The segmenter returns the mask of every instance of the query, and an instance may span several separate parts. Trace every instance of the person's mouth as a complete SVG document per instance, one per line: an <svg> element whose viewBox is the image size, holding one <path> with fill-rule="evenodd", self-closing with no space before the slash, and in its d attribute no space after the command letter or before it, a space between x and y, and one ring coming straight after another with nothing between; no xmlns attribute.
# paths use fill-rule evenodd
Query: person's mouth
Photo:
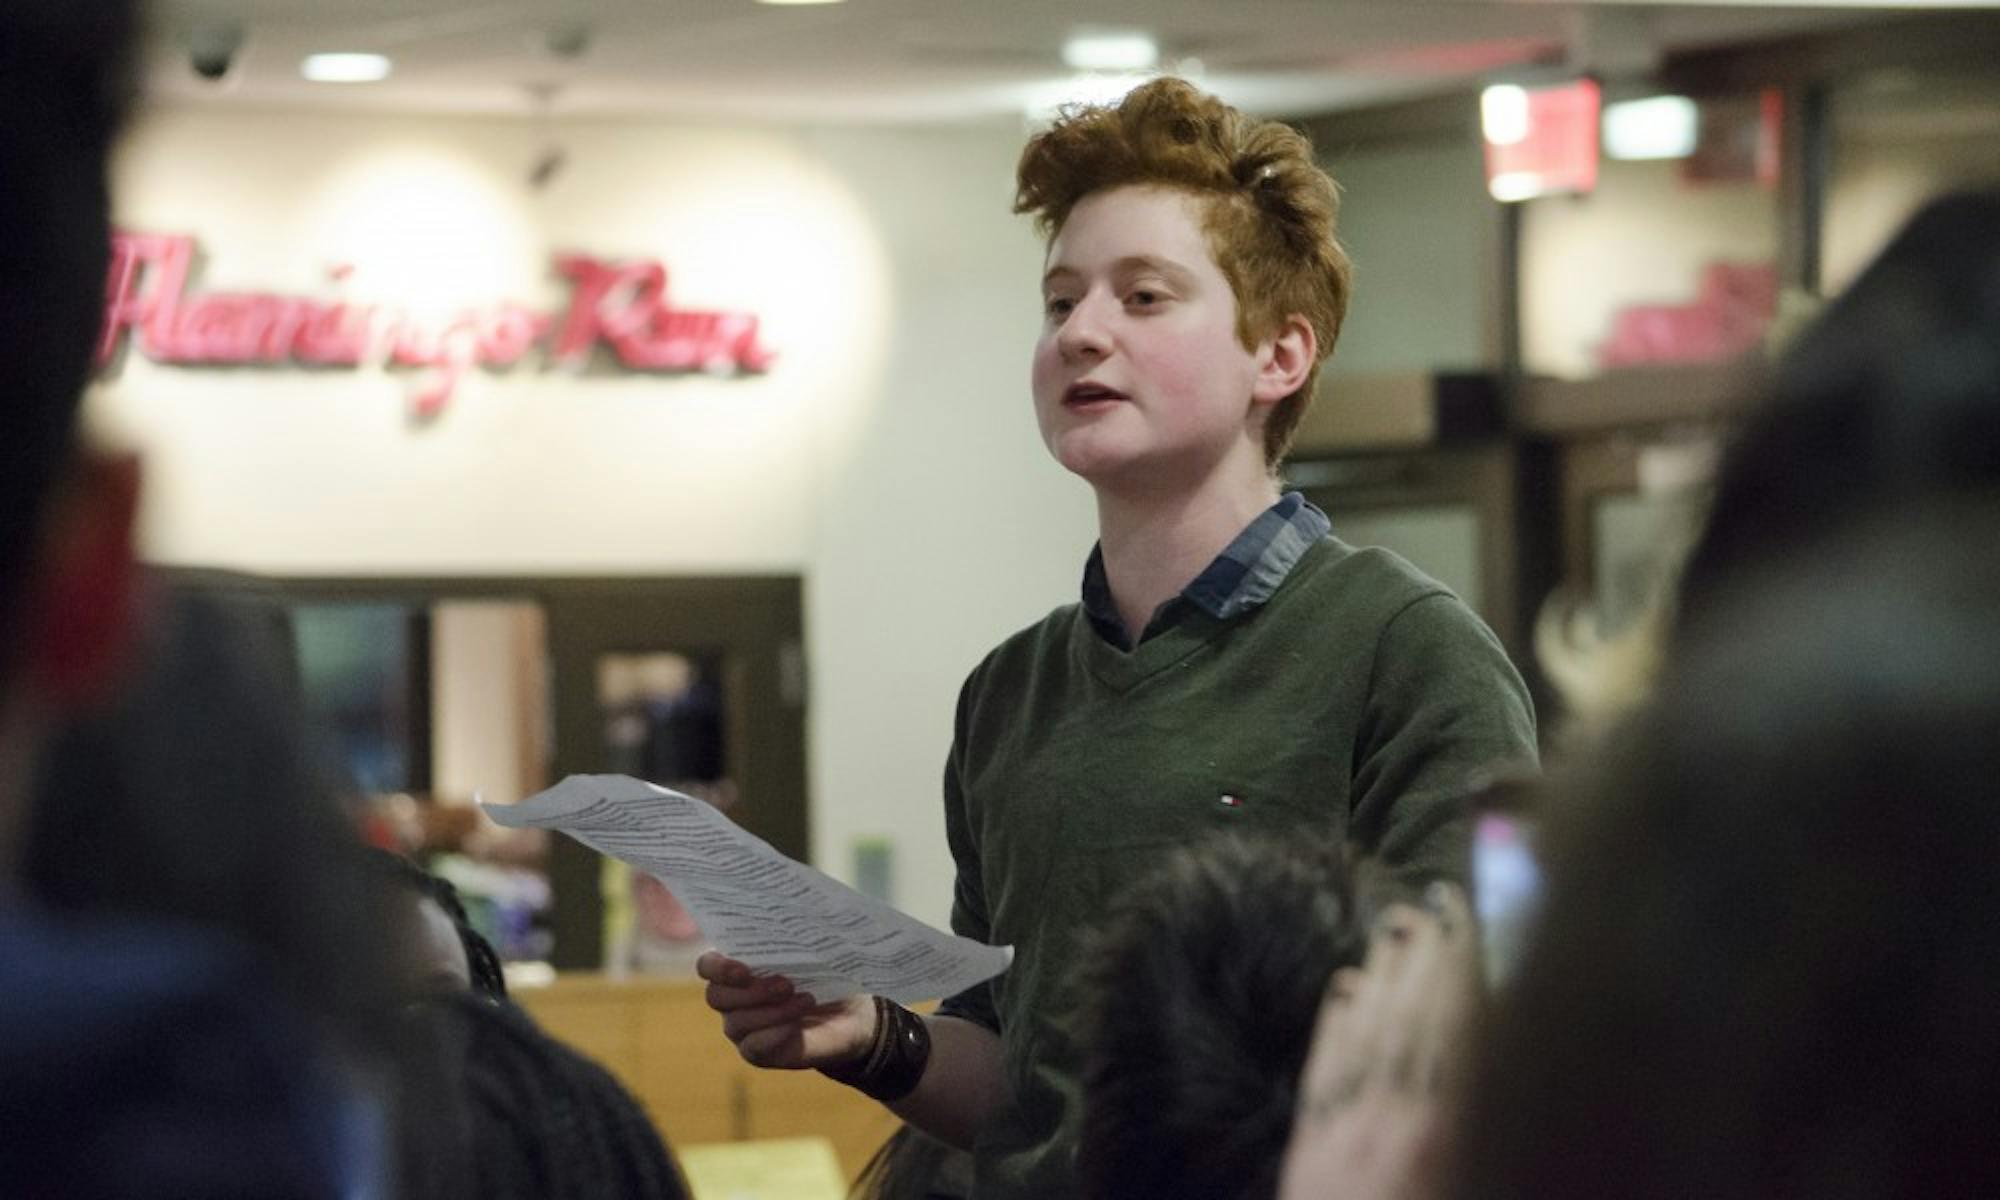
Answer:
<svg viewBox="0 0 2000 1200"><path fill-rule="evenodd" d="M1071 385L1065 391L1062 399L1063 407L1077 409L1126 401L1131 398L1125 393L1093 382L1082 381Z"/></svg>

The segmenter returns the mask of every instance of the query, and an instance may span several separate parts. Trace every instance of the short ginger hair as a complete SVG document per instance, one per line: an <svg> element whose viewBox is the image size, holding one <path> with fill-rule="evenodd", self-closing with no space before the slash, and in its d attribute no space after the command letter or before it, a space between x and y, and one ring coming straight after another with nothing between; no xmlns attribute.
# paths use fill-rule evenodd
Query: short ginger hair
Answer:
<svg viewBox="0 0 2000 1200"><path fill-rule="evenodd" d="M1339 197L1334 180L1315 162L1308 138L1284 123L1253 118L1177 78L1159 78L1137 88L1115 105L1066 107L1052 127L1030 139L1018 164L1014 212L1034 214L1038 231L1052 240L1077 204L1088 195L1122 186L1151 186L1180 191L1201 201L1208 247L1236 295L1238 336L1247 350L1275 333L1288 316L1301 315L1314 329L1319 361L1331 355L1349 300L1351 265L1335 234ZM1301 387L1274 406L1264 430L1266 464L1275 467L1289 447L1316 385L1320 363L1314 363Z"/></svg>

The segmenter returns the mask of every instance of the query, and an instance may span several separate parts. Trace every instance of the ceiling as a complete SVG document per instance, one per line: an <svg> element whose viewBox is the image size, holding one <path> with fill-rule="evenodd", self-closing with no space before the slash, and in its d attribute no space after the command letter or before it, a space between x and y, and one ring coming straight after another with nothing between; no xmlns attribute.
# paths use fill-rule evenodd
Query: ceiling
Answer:
<svg viewBox="0 0 2000 1200"><path fill-rule="evenodd" d="M1785 5L1583 3L1524 0L859 0L809 7L781 7L748 0L156 0L147 85L155 97L185 103L445 112L618 114L805 122L957 122L1017 119L1104 84L1080 84L1059 58L1063 39L1077 28L1145 29L1160 42L1163 67L1180 70L1245 108L1274 115L1301 116L1445 90L1506 68L1556 63L1617 72L1641 68L1663 51L1742 42L1876 18L1852 8ZM309 84L297 74L302 56L317 51L372 51L394 58L392 78L366 85ZM190 44L235 28L243 39L223 80L203 80L190 67Z"/></svg>

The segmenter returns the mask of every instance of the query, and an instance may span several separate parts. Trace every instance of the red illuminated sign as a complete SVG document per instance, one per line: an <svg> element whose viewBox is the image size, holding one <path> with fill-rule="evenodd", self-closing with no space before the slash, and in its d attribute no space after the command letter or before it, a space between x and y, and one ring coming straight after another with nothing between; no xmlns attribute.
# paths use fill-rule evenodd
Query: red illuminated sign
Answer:
<svg viewBox="0 0 2000 1200"><path fill-rule="evenodd" d="M358 368L371 363L433 370L412 395L412 416L428 420L443 412L468 367L511 368L538 349L547 363L580 367L603 345L617 364L632 371L733 375L766 371L776 355L759 340L759 319L751 314L676 308L667 300L667 269L656 261L611 262L581 255L560 255L553 266L570 284L570 302L559 316L507 301L465 311L429 327L394 306L253 292L191 292L194 238L122 232L114 236L104 324L96 351L99 367L109 364L128 336L153 361L185 366L246 365ZM336 267L332 278L345 278L350 268Z"/></svg>
<svg viewBox="0 0 2000 1200"><path fill-rule="evenodd" d="M1600 86L1592 79L1582 79L1568 84L1529 88L1500 86L1488 89L1481 99L1486 173L1490 194L1505 202L1561 193L1588 192L1595 188L1599 158Z"/></svg>

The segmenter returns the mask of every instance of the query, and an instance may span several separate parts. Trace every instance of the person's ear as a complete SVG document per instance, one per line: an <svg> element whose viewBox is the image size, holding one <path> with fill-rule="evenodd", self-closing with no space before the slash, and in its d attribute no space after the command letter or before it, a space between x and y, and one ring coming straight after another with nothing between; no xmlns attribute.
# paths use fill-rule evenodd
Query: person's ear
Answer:
<svg viewBox="0 0 2000 1200"><path fill-rule="evenodd" d="M1317 361L1317 340L1312 325L1300 314L1292 314L1283 321L1275 335L1261 343L1258 349L1258 373L1252 394L1253 402L1262 405L1275 404L1299 390Z"/></svg>
<svg viewBox="0 0 2000 1200"><path fill-rule="evenodd" d="M108 694L122 676L136 633L141 585L135 546L141 472L136 456L80 450L67 475L51 495L23 624L27 638L22 659L28 684L48 703L66 708L87 704Z"/></svg>

